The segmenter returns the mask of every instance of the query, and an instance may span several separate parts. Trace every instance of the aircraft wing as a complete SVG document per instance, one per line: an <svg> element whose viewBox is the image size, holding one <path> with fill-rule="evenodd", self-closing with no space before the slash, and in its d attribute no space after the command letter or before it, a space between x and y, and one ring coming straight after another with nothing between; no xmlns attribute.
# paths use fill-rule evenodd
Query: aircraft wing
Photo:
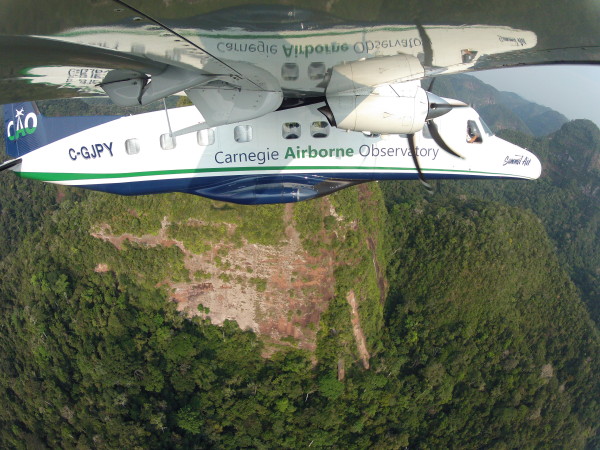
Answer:
<svg viewBox="0 0 600 450"><path fill-rule="evenodd" d="M0 53L4 61L0 72L0 103L21 99L46 97L85 96L103 92L97 87L109 70L117 69L157 76L170 67L244 81L251 85L255 84L250 70L246 76L230 65L218 59L176 32L146 16L142 12L117 1L99 2L77 2L62 0L51 0L43 5L32 2L14 2L10 0L0 5L2 11L0 22Z"/></svg>
<svg viewBox="0 0 600 450"><path fill-rule="evenodd" d="M465 1L399 2L385 0L291 1L272 2L264 6L251 6L255 1L197 2L185 0L154 2L143 0L112 1L34 0L1 0L0 5L0 103L51 98L109 95L118 104L144 104L184 90L213 125L238 117L230 111L244 111L240 117L276 109L284 96L300 98L323 96L333 75L345 72L342 66L374 58L390 58L390 64L379 65L378 73L360 73L362 87L416 80L442 74L524 65L552 63L600 63L600 3L588 0L540 3L532 0L483 0ZM394 71L395 62L405 56L420 67ZM225 119L212 108L216 104L223 104L229 119ZM343 85L329 88L340 91L348 87Z"/></svg>

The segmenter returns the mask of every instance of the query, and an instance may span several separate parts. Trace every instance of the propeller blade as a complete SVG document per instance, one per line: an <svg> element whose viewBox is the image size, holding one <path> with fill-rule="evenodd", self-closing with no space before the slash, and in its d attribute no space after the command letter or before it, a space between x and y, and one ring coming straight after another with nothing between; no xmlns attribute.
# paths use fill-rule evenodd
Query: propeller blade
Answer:
<svg viewBox="0 0 600 450"><path fill-rule="evenodd" d="M429 120L425 122L431 135L435 142L445 151L453 155L462 159L466 159L464 157L451 149L445 142L442 138L438 130L437 126L433 120Z"/></svg>
<svg viewBox="0 0 600 450"><path fill-rule="evenodd" d="M415 137L415 133L411 134L407 134L408 138L411 155L414 163L417 170L419 179L425 187L429 193L433 193L433 189L431 187L427 182L423 173L420 167L416 154Z"/></svg>
<svg viewBox="0 0 600 450"><path fill-rule="evenodd" d="M442 99L442 102L436 103L434 102L430 104L434 106L434 107L447 106L449 106L453 108L458 107L472 107L472 105L466 103L458 100L454 100L450 99L447 101Z"/></svg>
<svg viewBox="0 0 600 450"><path fill-rule="evenodd" d="M427 91L432 92L432 90L434 83L436 79L437 78L433 77L432 76L431 81L427 89L425 90Z"/></svg>
<svg viewBox="0 0 600 450"><path fill-rule="evenodd" d="M326 103L326 105L319 108L317 110L324 115L330 125L333 127L337 126L333 113L330 107Z"/></svg>
<svg viewBox="0 0 600 450"><path fill-rule="evenodd" d="M449 112L454 108L459 107L469 107L466 103L456 100L450 99L446 100L432 93L427 91L426 93L428 100L428 112L425 120L430 120L441 116Z"/></svg>

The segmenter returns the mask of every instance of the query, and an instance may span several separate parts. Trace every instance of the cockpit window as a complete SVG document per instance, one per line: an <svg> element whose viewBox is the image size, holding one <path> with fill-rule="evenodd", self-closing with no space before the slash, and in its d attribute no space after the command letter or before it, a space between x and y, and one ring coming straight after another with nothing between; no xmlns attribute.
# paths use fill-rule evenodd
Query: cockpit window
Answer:
<svg viewBox="0 0 600 450"><path fill-rule="evenodd" d="M494 134L487 124L485 123L483 119L480 118L480 121L485 134L489 136L494 136Z"/></svg>
<svg viewBox="0 0 600 450"><path fill-rule="evenodd" d="M461 54L462 62L465 63L470 63L474 60L478 53L477 51L470 49L463 49L462 51L461 49Z"/></svg>
<svg viewBox="0 0 600 450"><path fill-rule="evenodd" d="M471 120L470 119L467 123L467 137L466 139L468 143L481 143L482 141L482 136L480 131L475 121Z"/></svg>
<svg viewBox="0 0 600 450"><path fill-rule="evenodd" d="M288 122L283 124L282 129L282 135L284 139L299 139L301 131L301 127L299 123L295 122Z"/></svg>

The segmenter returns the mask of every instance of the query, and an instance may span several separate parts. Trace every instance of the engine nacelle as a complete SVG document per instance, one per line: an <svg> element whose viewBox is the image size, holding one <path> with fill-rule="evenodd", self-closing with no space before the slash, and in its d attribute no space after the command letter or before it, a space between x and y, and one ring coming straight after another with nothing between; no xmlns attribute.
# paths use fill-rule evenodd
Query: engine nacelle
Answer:
<svg viewBox="0 0 600 450"><path fill-rule="evenodd" d="M372 93L367 95L341 95L327 96L327 101L336 126L342 129L356 131L364 131L387 134L409 134L418 132L423 128L428 112L428 100L426 92L419 86L404 83L402 84L379 87Z"/></svg>
<svg viewBox="0 0 600 450"><path fill-rule="evenodd" d="M365 131L390 134L407 134L414 133L422 129L427 116L429 103L426 92L420 87L419 79L423 77L424 70L418 59L409 55L396 55L383 58L373 58L340 65L333 68L331 78L326 91L326 97L329 108L322 111L337 128L355 131Z"/></svg>

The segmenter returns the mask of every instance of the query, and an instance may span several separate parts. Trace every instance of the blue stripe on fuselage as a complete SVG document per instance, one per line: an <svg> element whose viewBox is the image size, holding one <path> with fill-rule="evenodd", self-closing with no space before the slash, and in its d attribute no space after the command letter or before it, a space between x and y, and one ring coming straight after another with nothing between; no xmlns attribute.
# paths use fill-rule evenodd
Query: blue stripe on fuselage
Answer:
<svg viewBox="0 0 600 450"><path fill-rule="evenodd" d="M363 174L359 173L331 173L317 174L313 173L299 174L255 176L257 175L235 176L197 177L115 183L79 185L79 187L121 195L142 195L175 192L189 193L227 202L246 204L284 203L309 199L323 194L315 188L318 184L334 180L353 182L373 181L373 175L378 180L414 180L418 179L416 172L406 173L376 173L368 172ZM479 179L504 178L500 177L477 175L432 173L427 175L428 179Z"/></svg>

